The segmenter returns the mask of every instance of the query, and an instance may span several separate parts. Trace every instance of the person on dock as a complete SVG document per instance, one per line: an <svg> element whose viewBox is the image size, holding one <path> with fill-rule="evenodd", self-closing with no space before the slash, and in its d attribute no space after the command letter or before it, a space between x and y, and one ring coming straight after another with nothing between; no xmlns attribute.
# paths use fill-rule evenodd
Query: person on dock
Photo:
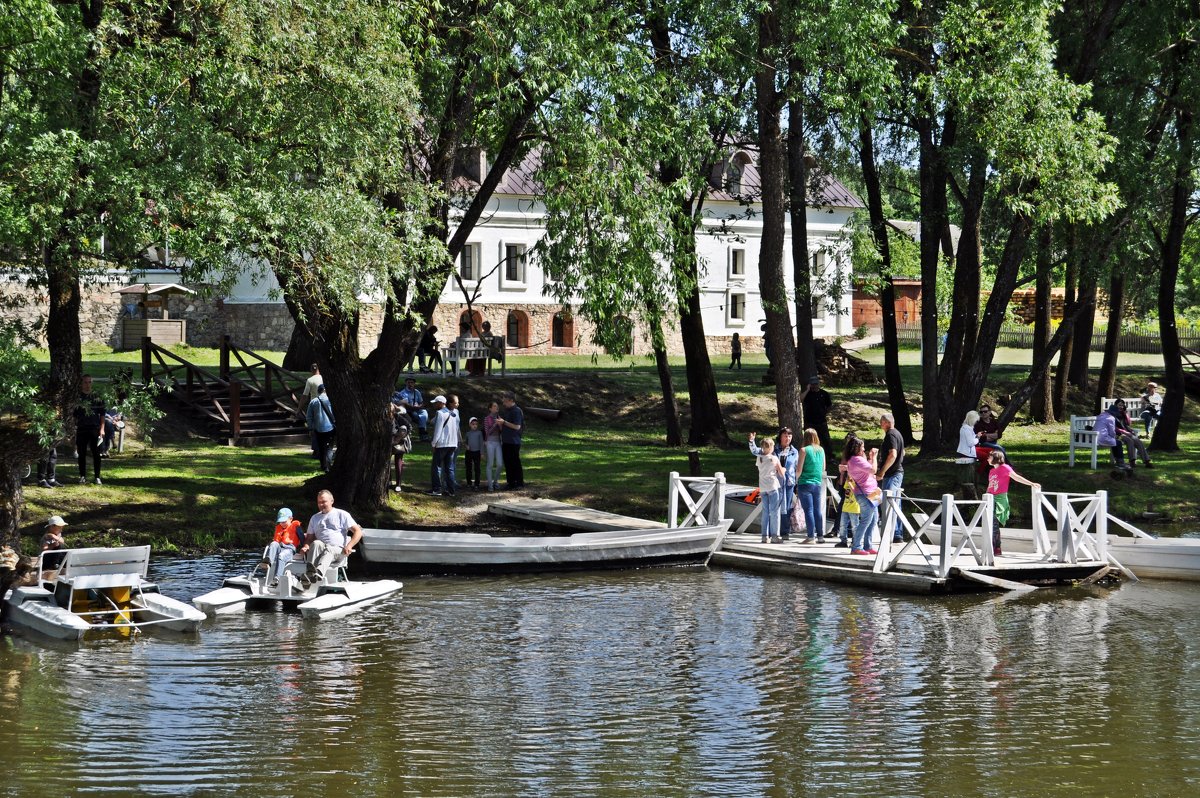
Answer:
<svg viewBox="0 0 1200 798"><path fill-rule="evenodd" d="M837 519L839 534L839 541L833 545L837 548L847 548L859 520L860 508L855 495L856 489L856 483L844 472L839 475L841 482L840 490L842 495Z"/></svg>
<svg viewBox="0 0 1200 798"><path fill-rule="evenodd" d="M847 438L840 468L855 483L854 494L860 510L858 520L853 537L851 553L860 555L877 554L877 550L871 547L873 529L878 516L878 508L882 498L882 491L879 487L875 475L878 452L875 448L865 452L865 442L855 434Z"/></svg>
<svg viewBox="0 0 1200 798"><path fill-rule="evenodd" d="M278 511L272 540L263 559L268 568L268 587L277 588L279 580L283 575L287 566L301 548L301 523L294 519L292 511L285 506Z"/></svg>
<svg viewBox="0 0 1200 798"><path fill-rule="evenodd" d="M791 515L796 498L797 470L800 459L799 452L792 444L793 436L791 428L785 426L780 428L775 447L775 455L785 471L780 481L779 513L780 517L779 528L781 540L790 540L791 524ZM749 448L752 454L759 455L763 451L756 445L752 434L749 444Z"/></svg>
<svg viewBox="0 0 1200 798"><path fill-rule="evenodd" d="M902 488L904 473L903 463L905 455L903 436L895 428L894 416L890 413L883 413L880 418L880 426L883 432L883 439L878 455L880 461L876 476L880 489L885 492ZM894 542L903 542L903 528L899 517L897 517L895 529L891 531ZM889 530L881 530L881 542L883 534L888 534Z"/></svg>
<svg viewBox="0 0 1200 798"><path fill-rule="evenodd" d="M499 490L499 479L502 462L502 428L499 402L493 400L489 406L489 412L483 421L486 452L486 457L484 477L490 492Z"/></svg>
<svg viewBox="0 0 1200 798"><path fill-rule="evenodd" d="M734 331L731 341L731 362L728 369L732 370L736 366L739 371L742 367L741 358L742 360L742 346L739 333Z"/></svg>
<svg viewBox="0 0 1200 798"><path fill-rule="evenodd" d="M305 554L308 565L306 576L301 580L301 586L306 590L311 584L324 581L327 570L335 561L349 556L362 536L362 529L348 512L334 507L334 497L330 491L322 490L317 495L318 512L310 518L301 552Z"/></svg>
<svg viewBox="0 0 1200 798"><path fill-rule="evenodd" d="M426 440L429 414L425 406L422 392L416 386L415 378L410 377L405 379L405 387L394 393L391 399L392 404L404 410L417 426L421 440Z"/></svg>
<svg viewBox="0 0 1200 798"><path fill-rule="evenodd" d="M1149 437L1153 426L1161 415L1162 410L1163 398L1158 392L1158 385L1154 382L1148 382L1145 392L1142 396L1143 409L1140 415L1147 437Z"/></svg>
<svg viewBox="0 0 1200 798"><path fill-rule="evenodd" d="M824 543L825 525L825 503L824 499L826 470L825 465L825 452L822 447L818 432L814 429L806 428L803 434L803 448L799 451L797 485L796 489L806 524L806 536L802 544L820 544Z"/></svg>
<svg viewBox="0 0 1200 798"><path fill-rule="evenodd" d="M76 429L76 449L78 458L79 484L86 484L88 480L86 467L87 455L91 453L95 485L102 485L100 447L104 439L106 410L103 400L93 394L93 377L85 374L81 379L79 395L73 413Z"/></svg>
<svg viewBox="0 0 1200 798"><path fill-rule="evenodd" d="M774 441L768 438L763 440L761 446L755 445L756 433L750 432L749 443L752 451L756 451L756 463L759 475L758 484L761 506L760 521L762 543L784 543L780 534L781 524L780 506L782 495L782 481L785 471L774 451Z"/></svg>
<svg viewBox="0 0 1200 798"><path fill-rule="evenodd" d="M1005 462L1005 454L1000 451L992 451L987 458L991 469L986 492L994 497L994 513L992 529L993 554L999 557L1002 553L1001 547L1000 526L1009 520L1011 511L1008 494L1011 479L1039 490L1041 485L1021 476L1009 465Z"/></svg>
<svg viewBox="0 0 1200 798"><path fill-rule="evenodd" d="M1117 437L1126 446L1130 466L1133 467L1139 456L1146 468L1153 469L1154 467L1144 443L1132 426L1132 421L1127 410L1127 405L1124 399L1118 397L1110 408L1115 420Z"/></svg>
<svg viewBox="0 0 1200 798"><path fill-rule="evenodd" d="M503 409L500 416L502 447L502 456L505 469L507 490L522 489L525 485L521 455L522 434L525 428L524 412L516 403L514 393L507 392L502 395Z"/></svg>

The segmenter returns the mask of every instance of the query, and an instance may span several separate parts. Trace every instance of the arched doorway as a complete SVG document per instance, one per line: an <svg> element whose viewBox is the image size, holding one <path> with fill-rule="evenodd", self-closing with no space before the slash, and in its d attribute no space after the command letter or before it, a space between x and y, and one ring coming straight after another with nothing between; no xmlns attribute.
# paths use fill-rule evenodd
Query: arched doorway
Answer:
<svg viewBox="0 0 1200 798"><path fill-rule="evenodd" d="M524 348L529 347L529 316L522 310L512 310L507 314L505 340L507 349Z"/></svg>
<svg viewBox="0 0 1200 798"><path fill-rule="evenodd" d="M551 346L557 348L571 348L575 346L574 322L573 317L569 310L564 310L556 313L553 318L552 325Z"/></svg>

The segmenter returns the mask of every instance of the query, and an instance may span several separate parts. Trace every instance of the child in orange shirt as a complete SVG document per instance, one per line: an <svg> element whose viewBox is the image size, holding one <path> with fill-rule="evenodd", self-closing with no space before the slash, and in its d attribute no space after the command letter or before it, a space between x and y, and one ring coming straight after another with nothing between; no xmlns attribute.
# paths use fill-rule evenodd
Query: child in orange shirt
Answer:
<svg viewBox="0 0 1200 798"><path fill-rule="evenodd" d="M268 570L269 587L274 588L278 586L278 580L283 574L286 568L301 545L299 532L300 522L293 519L292 511L286 507L279 510L273 539L268 548L266 559L270 564Z"/></svg>

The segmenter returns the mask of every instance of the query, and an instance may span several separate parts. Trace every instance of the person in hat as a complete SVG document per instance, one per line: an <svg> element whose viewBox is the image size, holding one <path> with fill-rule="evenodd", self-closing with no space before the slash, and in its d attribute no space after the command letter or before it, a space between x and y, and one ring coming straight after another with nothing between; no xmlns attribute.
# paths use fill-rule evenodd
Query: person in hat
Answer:
<svg viewBox="0 0 1200 798"><path fill-rule="evenodd" d="M1147 382L1146 392L1142 395L1143 409L1140 415L1147 437L1151 435L1152 428L1159 418L1162 410L1163 398L1158 392L1158 385L1154 382Z"/></svg>
<svg viewBox="0 0 1200 798"><path fill-rule="evenodd" d="M823 449L826 453L828 460L833 449L827 422L828 414L832 406L832 399L830 393L821 387L821 380L819 376L814 375L802 391L801 398L805 426L816 431Z"/></svg>
<svg viewBox="0 0 1200 798"><path fill-rule="evenodd" d="M286 568L302 545L300 538L300 522L294 519L292 511L285 507L278 510L273 538L262 561L268 564L268 579L269 587L274 588L278 586L278 582Z"/></svg>
<svg viewBox="0 0 1200 798"><path fill-rule="evenodd" d="M50 517L44 527L45 531L41 540L42 561L41 566L42 570L41 577L43 581L53 581L62 562L65 558L65 551L60 551L66 548L63 532L68 524L62 516L56 515Z"/></svg>

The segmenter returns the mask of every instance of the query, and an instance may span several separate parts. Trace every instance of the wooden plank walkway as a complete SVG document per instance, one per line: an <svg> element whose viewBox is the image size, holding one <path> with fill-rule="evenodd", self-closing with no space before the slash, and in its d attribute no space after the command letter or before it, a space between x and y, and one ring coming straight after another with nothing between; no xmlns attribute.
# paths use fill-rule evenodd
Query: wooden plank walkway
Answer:
<svg viewBox="0 0 1200 798"><path fill-rule="evenodd" d="M588 508L548 499L510 499L488 504L488 513L511 520L531 522L547 526L586 532L613 531L625 529L650 529L665 528L666 524Z"/></svg>
<svg viewBox="0 0 1200 798"><path fill-rule="evenodd" d="M910 547L887 572L873 571L876 557L851 554L849 548L834 548L832 539L821 545L803 545L791 541L781 544L761 543L757 534L728 535L721 548L710 561L711 565L798 576L913 593L942 593L968 591L991 588L1014 589L1031 584L1069 583L1087 578L1108 565L1104 562L1050 563L1031 553L1014 553L997 556L995 564L988 566L979 565L966 558L941 578L921 554ZM936 561L936 546L923 544L924 550Z"/></svg>

